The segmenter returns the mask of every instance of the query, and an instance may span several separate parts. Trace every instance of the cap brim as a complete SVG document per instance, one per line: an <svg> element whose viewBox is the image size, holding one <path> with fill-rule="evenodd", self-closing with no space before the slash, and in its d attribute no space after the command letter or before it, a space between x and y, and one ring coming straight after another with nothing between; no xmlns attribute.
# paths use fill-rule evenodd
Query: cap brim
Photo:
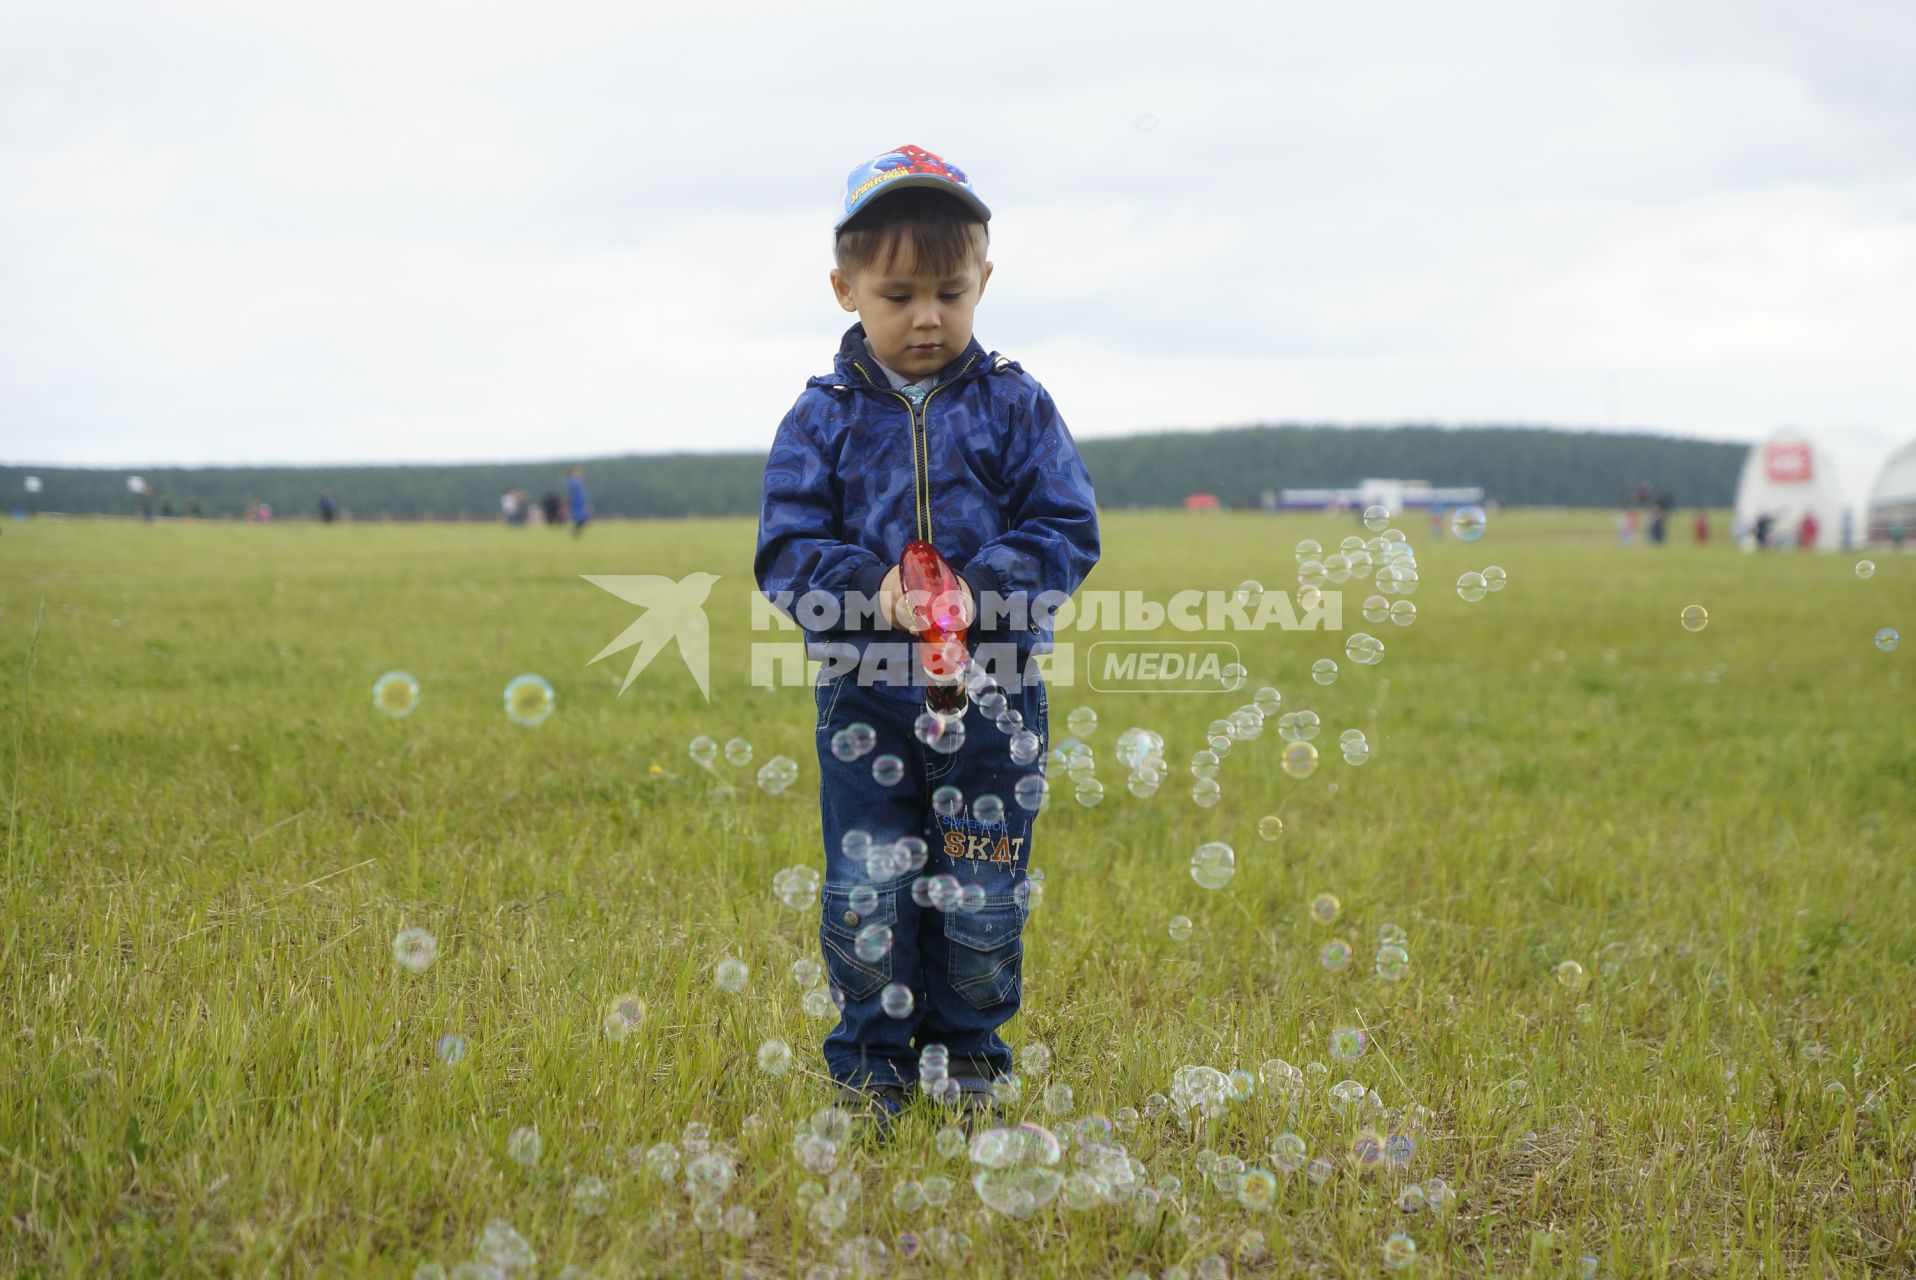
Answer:
<svg viewBox="0 0 1916 1280"><path fill-rule="evenodd" d="M842 229L845 224L872 206L875 202L891 192L911 187L932 188L953 195L977 213L982 220L988 222L991 216L990 209L971 191L944 178L929 174L911 174L904 177L889 180L873 190L856 210L841 217L834 225L834 230Z"/></svg>

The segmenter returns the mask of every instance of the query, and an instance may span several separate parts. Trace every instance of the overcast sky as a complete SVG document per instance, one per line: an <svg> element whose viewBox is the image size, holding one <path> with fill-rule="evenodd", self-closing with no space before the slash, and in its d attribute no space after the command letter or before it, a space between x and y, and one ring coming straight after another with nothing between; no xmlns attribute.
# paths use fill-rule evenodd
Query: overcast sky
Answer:
<svg viewBox="0 0 1916 1280"><path fill-rule="evenodd" d="M1916 423L1916 7L1903 0L1778 3L1428 4L1218 8L1124 3L1077 7L576 4L0 3L0 461L93 464L494 459L763 447L808 375L825 370L849 322L828 292L830 230L849 168L902 142L927 147L966 169L993 210L990 280L976 334L1040 378L1079 437L1272 421L1612 424L1739 440L1791 423L1827 434L1855 485Z"/></svg>

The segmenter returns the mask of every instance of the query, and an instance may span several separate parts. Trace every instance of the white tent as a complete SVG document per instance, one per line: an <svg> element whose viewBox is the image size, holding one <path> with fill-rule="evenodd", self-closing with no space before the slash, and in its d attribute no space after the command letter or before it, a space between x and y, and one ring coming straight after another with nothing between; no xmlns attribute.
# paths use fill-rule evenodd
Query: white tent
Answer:
<svg viewBox="0 0 1916 1280"><path fill-rule="evenodd" d="M1766 515L1772 520L1771 546L1795 546L1805 514L1813 514L1816 524L1815 549L1833 551L1843 549L1846 511L1836 476L1827 453L1802 433L1786 427L1750 449L1739 480L1735 509L1746 550L1755 546L1754 531L1759 518Z"/></svg>
<svg viewBox="0 0 1916 1280"><path fill-rule="evenodd" d="M1886 461L1872 487L1869 499L1866 539L1873 542L1890 540L1892 526L1900 522L1907 535L1916 535L1916 441L1912 441L1892 454Z"/></svg>

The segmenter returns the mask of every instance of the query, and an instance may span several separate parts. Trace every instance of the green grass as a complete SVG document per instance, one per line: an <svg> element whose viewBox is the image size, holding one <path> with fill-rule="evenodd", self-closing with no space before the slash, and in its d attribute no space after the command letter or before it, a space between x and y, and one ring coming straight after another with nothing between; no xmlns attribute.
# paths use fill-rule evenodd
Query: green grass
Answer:
<svg viewBox="0 0 1916 1280"><path fill-rule="evenodd" d="M1408 1177L1341 1169L1326 1185L1283 1179L1274 1211L1252 1214L1203 1184L1203 1148L1261 1163L1284 1128L1339 1156L1356 1129L1315 1084L1294 1116L1264 1092L1196 1130L1161 1116L1119 1135L1150 1173L1185 1182L1153 1223L1122 1207L985 1222L959 1163L934 1155L929 1107L910 1113L890 1145L847 1153L866 1187L845 1227L821 1241L804 1220L791 1133L827 1096L789 962L816 952L816 922L773 899L773 871L819 858L810 692L748 685L749 613L751 522L599 523L585 536L494 527L8 523L0 543L0 767L6 826L0 906L0 1270L8 1274L396 1274L471 1257L486 1220L510 1218L551 1275L569 1261L600 1275L802 1274L850 1239L942 1224L973 1239L968 1264L899 1263L905 1274L1158 1276L1263 1232L1273 1256L1233 1274L1377 1275L1392 1230L1417 1239L1417 1275L1574 1275L1588 1253L1607 1276L1909 1273L1916 1268L1916 982L1916 730L1904 648L1877 653L1878 626L1916 633L1916 562L1878 553L1875 578L1859 582L1847 556L1744 557L1723 546L1617 549L1604 514L1504 513L1468 548L1406 521L1424 577L1414 627L1369 626L1388 654L1321 689L1305 673L1342 638L1313 632L1237 635L1253 678L1322 713L1324 765L1306 782L1284 777L1274 731L1230 753L1216 809L1192 804L1184 764L1206 725L1250 696L1103 695L1053 686L1053 717L1092 704L1105 803L1085 810L1059 785L1035 837L1049 889L1027 932L1025 1008L1006 1038L1048 1043L1082 1114L1140 1106L1182 1066L1327 1061L1330 1029L1362 1020L1375 1047L1344 1074L1433 1114ZM1353 532L1354 520L1110 512L1093 587L1147 591L1293 584L1292 542ZM625 658L584 665L634 614L576 574L715 571L711 704L669 652L619 698ZM672 1140L694 1119L739 1150L738 1202L758 1213L748 1240L697 1231L682 1192L628 1165L630 1148ZM738 769L729 792L686 757L698 732L798 759L800 784L769 798ZM1130 723L1164 733L1172 777L1150 801L1127 795L1111 742ZM536 730L506 720L499 691L523 670L551 679L559 709ZM425 691L410 719L377 716L369 688L389 668L411 670ZM1187 875L1191 849L1217 837L1237 847L1236 879L1208 894ZM960 1183L945 1210L895 1211L891 1184L941 1171ZM1398 1213L1397 1188L1439 1175L1460 1195L1447 1218ZM406 924L432 929L442 955L422 976L395 966L390 940ZM1408 932L1411 976L1393 986L1368 964L1384 922ZM611 998L629 989L648 1005L639 1033L614 1045L599 1030ZM1508 590L1466 606L1448 584L1493 560L1511 571ZM768 1036L791 1041L803 1070L763 1077L754 1054ZM711 965L734 953L753 966L747 998L715 991ZM546 1142L531 1171L506 1158L508 1133L530 1123ZM1347 767L1331 745L1353 723L1371 735L1372 762ZM569 1191L588 1172L611 1187L603 1216L581 1213ZM1325 974L1315 953L1330 935L1356 946L1351 972ZM1305 906L1321 890L1343 900L1335 927L1313 925ZM433 1043L450 1030L471 1042L462 1064L440 1065ZM1554 979L1567 957L1590 973L1581 992ZM1702 633L1677 625L1691 601L1711 609ZM1198 922L1187 944L1166 935L1175 913ZM1274 844L1253 830L1272 811L1287 825Z"/></svg>

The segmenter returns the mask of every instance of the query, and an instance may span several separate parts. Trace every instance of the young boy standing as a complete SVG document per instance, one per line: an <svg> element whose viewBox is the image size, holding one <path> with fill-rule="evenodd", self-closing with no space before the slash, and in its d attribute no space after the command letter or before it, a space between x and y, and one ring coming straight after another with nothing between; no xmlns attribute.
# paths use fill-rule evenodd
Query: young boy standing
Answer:
<svg viewBox="0 0 1916 1280"><path fill-rule="evenodd" d="M943 1046L946 1074L966 1107L990 1107L993 1084L1011 1071L1012 1053L996 1031L1019 1009L1032 825L1041 799L1048 698L1031 657L1050 648L1050 603L1074 591L1099 557L1098 525L1091 481L1051 396L1013 360L984 350L972 334L974 312L994 265L987 260L989 212L962 171L918 147L904 146L853 169L835 234L834 297L860 320L845 331L832 373L813 377L779 426L766 468L755 572L760 589L806 631L810 652L825 659L816 691L821 814L826 867L821 894L820 949L842 1016L823 1044L826 1064L845 1101L868 1105L887 1118L909 1102L925 1046ZM964 711L930 714L910 643L923 618L904 597L898 564L907 541L930 541L959 575L974 659L1008 657L989 678L973 673ZM936 1054L926 1054L925 1078L940 1079Z"/></svg>

